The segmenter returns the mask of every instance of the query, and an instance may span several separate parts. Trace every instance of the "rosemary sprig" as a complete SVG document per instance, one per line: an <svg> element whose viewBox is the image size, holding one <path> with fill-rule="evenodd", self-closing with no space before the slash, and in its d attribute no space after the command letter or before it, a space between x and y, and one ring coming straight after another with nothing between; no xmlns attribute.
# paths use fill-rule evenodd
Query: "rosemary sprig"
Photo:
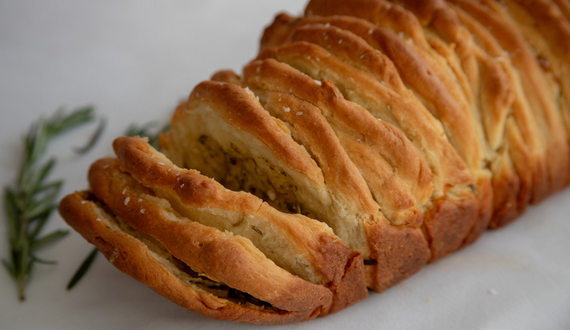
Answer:
<svg viewBox="0 0 570 330"><path fill-rule="evenodd" d="M51 159L40 165L40 159L45 153L49 142L54 138L62 133L93 120L95 110L91 107L84 107L67 114L60 109L50 118L42 118L36 123L31 125L28 133L24 138L24 157L15 187L5 187L4 194L4 208L7 216L10 251L9 260L3 259L2 263L7 270L17 283L19 299L23 301L25 297L25 287L28 282L35 263L53 264L55 261L46 261L36 256L37 250L58 240L67 235L69 231L59 230L40 236L42 230L52 212L56 207L55 201L62 185L63 181L46 182L47 177L55 165L55 159Z"/></svg>
<svg viewBox="0 0 570 330"><path fill-rule="evenodd" d="M101 136L106 126L107 122L105 118L101 118L98 125L96 130L88 141L86 145L82 147L77 147L73 149L76 153L81 155L86 153L93 148Z"/></svg>
<svg viewBox="0 0 570 330"><path fill-rule="evenodd" d="M166 124L156 131L156 126L160 124L154 121L141 126L138 126L134 124L130 125L125 134L125 135L130 136L135 136L146 137L149 139L148 143L158 150L159 149L158 142L160 134L169 130L170 128L170 124Z"/></svg>

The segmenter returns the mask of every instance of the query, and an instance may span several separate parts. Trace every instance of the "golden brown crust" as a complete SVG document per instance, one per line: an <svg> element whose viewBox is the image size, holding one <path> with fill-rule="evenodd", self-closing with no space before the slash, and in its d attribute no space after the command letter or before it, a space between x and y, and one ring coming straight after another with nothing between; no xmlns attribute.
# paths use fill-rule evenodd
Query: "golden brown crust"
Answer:
<svg viewBox="0 0 570 330"><path fill-rule="evenodd" d="M168 202L150 194L131 177L119 171L117 160L107 158L94 163L89 172L89 182L95 196L107 206L122 220L139 231L156 238L173 256L182 261L195 271L206 276L214 281L223 283L240 291L245 292L282 310L295 311L313 310L330 304L332 295L326 288L303 280L278 267L255 247L249 240L242 237L229 234L177 215L174 210L169 210ZM236 274L247 274L247 276L236 276Z"/></svg>
<svg viewBox="0 0 570 330"><path fill-rule="evenodd" d="M445 43L449 44L453 54L449 54L438 45L439 40L429 39L431 46L446 59L448 64L455 74L464 91L466 100L470 103L471 117L481 148L490 147L487 153L496 149L504 129L504 124L512 98L509 85L500 67L486 56L481 50L474 47L472 37L468 30L462 26L455 12L442 0L413 1L403 0L392 0L413 12L424 27L436 33ZM512 192L499 189L492 189L490 179L490 173L478 170L483 166L482 162L478 167L474 167L477 193L480 206L479 211L479 219L465 240L466 245L473 242L482 234L489 224L492 213L492 200L507 200L507 204L513 204L517 201L512 196ZM508 162L500 164L508 167L500 168L495 164L496 171L507 172L501 177L493 175L494 188L499 188L503 185L512 186L517 179L513 169ZM454 53L461 65L454 65ZM455 92L455 99L460 103L462 98ZM453 124L464 127L461 123L454 122ZM488 134L485 142L483 132ZM464 71L466 79L461 78ZM494 156L487 154L486 159ZM465 83L468 78L470 86ZM456 148L464 148L460 144ZM478 95L477 102L473 99Z"/></svg>
<svg viewBox="0 0 570 330"><path fill-rule="evenodd" d="M358 17L375 24L393 31L397 33L401 32L406 37L411 39L416 44L425 49L429 48L429 44L423 31L422 26L414 14L397 4L383 0L358 0L354 1L326 0L311 0L305 10L305 16L333 16L337 15Z"/></svg>
<svg viewBox="0 0 570 330"><path fill-rule="evenodd" d="M251 84L260 97L267 110L275 116L282 119L299 131L299 135L311 136L313 132L319 132L312 141L306 137L302 138L307 148L311 148L317 143L322 146L327 146L326 138L322 133L328 131L322 127L328 125L327 121L315 104L322 108L327 101L323 96L320 100L307 96L317 94L318 83L300 73L295 74L294 70L271 60L265 60L264 63L257 61L252 63L244 69L244 80ZM425 237L418 227L421 222L421 211L412 209L412 214L406 215L407 220L395 232L381 214L391 214L389 209L383 208L378 217L371 217L365 223L366 229L371 251L370 258L375 265L366 266L367 271L368 285L371 289L380 292L418 271L429 260L430 254ZM323 169L326 178L326 168L343 167L351 160L344 160L340 164L324 160L318 156L314 156ZM320 151L326 155L329 151L339 150L332 153L335 157L341 158L345 150L340 150L336 147L329 146L327 151ZM355 155L351 154L352 159L359 167L372 190L374 188L370 181L375 178L367 178L362 164L354 160ZM394 247L396 238L404 235L406 237L399 251ZM348 191L338 187L334 190L337 197ZM261 90L259 86L276 89L275 93ZM313 102L302 101L292 95L298 95ZM285 75L286 79L279 84L276 80ZM406 251L413 251L413 257L406 256ZM323 84L330 89L333 85L325 81ZM345 180L351 177L344 175L343 184L350 184ZM290 93L278 91L286 91L289 85L291 89ZM320 122L320 129L313 127ZM354 152L355 148L353 145L349 152ZM390 191L397 194L398 188ZM343 98L337 90L337 97ZM402 268L406 270L405 274L402 273ZM391 234L397 232L403 235ZM290 81L295 79L297 83ZM387 176L383 175L378 178Z"/></svg>
<svg viewBox="0 0 570 330"><path fill-rule="evenodd" d="M495 172L492 183L493 187L493 220L495 224L509 221L520 210L524 210L524 204L528 197L530 183L528 174L523 169L528 170L528 164L515 164L510 160L504 161L506 156L514 157L519 160L526 158L520 155L528 153L522 144L511 141L519 149L511 152L509 146L503 143L503 136L511 137L517 134L507 133L506 120L515 98L511 86L512 74L504 73L503 63L490 57L483 51L472 45L471 31L463 27L452 6L438 0L422 1L393 1L399 3L394 4L381 0L358 0L350 3L333 0L313 0L308 4L306 15L349 15L359 17L396 32L401 31L402 35L411 39L414 44L432 54L427 48L431 47L447 60L447 64L452 68L466 95L468 100L473 100L472 94L477 97L471 107L475 111L481 111L481 114L474 113L482 125L491 151L496 153L485 156L492 165L488 167ZM482 231L489 221L491 199L481 200L480 219L467 241L473 241ZM483 184L476 189L489 191L489 183L485 181L489 174L479 173L477 180ZM471 86L466 87L461 77L462 71L468 76ZM451 48L461 62L460 68L455 63L454 54L449 54ZM402 22L406 16L408 23L403 28L394 22ZM513 193L512 188L518 189L523 179L521 194ZM449 43L452 47L445 48L442 42ZM398 4L402 4L414 14L402 8ZM521 108L520 101L512 107ZM531 132L529 140L536 139ZM421 25L426 28L425 37ZM434 39L434 33L442 39ZM276 39L286 39L282 35ZM423 41L427 38L429 46ZM297 26L302 21L296 21ZM280 34L286 33L281 29ZM511 124L510 129L515 129ZM542 168L538 163L537 168Z"/></svg>
<svg viewBox="0 0 570 330"><path fill-rule="evenodd" d="M540 135L522 88L519 78L509 59L493 35L481 24L460 8L452 4L448 4L457 14L462 24L473 34L473 39L493 60L495 64L501 66L512 92L513 99L509 109L511 113L506 117L504 132L497 154L490 164L493 174L493 205L494 213L490 225L494 227L510 222L519 214L524 211L532 196L533 186L539 187L546 183L546 178L541 178L546 173L540 169L545 167L545 156L541 146ZM489 100L496 100L497 96L493 89L495 84L486 84L483 88L491 90L487 93ZM509 170L512 165L516 174ZM508 152L510 160L505 156Z"/></svg>
<svg viewBox="0 0 570 330"><path fill-rule="evenodd" d="M532 47L536 54L535 56L542 69L550 80L554 93L553 97L556 101L565 124L570 145L570 105L570 47L567 42L560 42L560 40L568 40L570 36L570 23L557 4L549 0L528 1L524 0L511 1L504 2L509 14L517 23L526 40Z"/></svg>
<svg viewBox="0 0 570 330"><path fill-rule="evenodd" d="M82 235L87 240L96 246L115 267L181 306L190 310L215 319L238 322L261 324L282 324L307 320L313 318L318 315L312 311L290 312L265 308L249 304L238 304L217 296L189 282L185 283L178 277L171 272L169 268L155 256L149 253L147 246L135 238L116 229L111 225L113 216L108 214L92 202L88 192L77 193L66 196L60 203L59 211L66 222Z"/></svg>
<svg viewBox="0 0 570 330"><path fill-rule="evenodd" d="M442 140L435 127L429 125L431 115L417 103L409 102L414 97L404 91L394 78L394 88L404 95L397 94L375 78L340 61L322 48L304 41L300 41L269 49L265 49L258 58L273 58L291 65L315 79L328 80L344 89L345 97L367 108L375 117L387 120L402 130L416 145L431 166L436 180L457 180L461 170L467 170L459 158L457 166L449 170L457 174L451 175L437 167L439 161L432 162L431 155L424 151L439 152L451 151L444 159L451 162L455 153L446 140ZM433 234L429 241L445 240L432 245L437 248L432 250L432 260L442 257L460 247L467 238L468 242L478 236L487 225L491 214L492 196L488 174L481 172L474 181L467 179L464 184L472 183L477 191L483 191L487 193L478 195L481 207L480 212L472 212L474 197L469 189L457 188L453 194L461 193L463 197L456 199L460 205L459 209L470 209L462 213L465 217L455 218L449 216L449 212L435 212L427 220L433 226L443 226L438 230L425 231L429 235ZM331 17L324 19L316 17L310 17L294 23L297 27L305 24L328 23L332 26L339 26L363 33L365 38L370 35L374 36L374 31L379 30L362 21L343 17ZM337 34L327 32L324 46L336 55L342 53L334 48L345 42L352 49L356 44L348 43L352 40L345 33L342 38ZM443 228L447 222L459 222L450 227L463 230L452 235L443 235L447 230ZM457 184L442 185L445 193ZM457 242L450 242L450 237L454 237ZM325 26L321 32L332 29ZM367 86L366 90L357 86ZM481 223L474 231L476 223ZM366 31L372 31L371 35ZM444 166L450 165L446 162ZM478 218L483 220L478 222Z"/></svg>
<svg viewBox="0 0 570 330"><path fill-rule="evenodd" d="M324 20L335 26L348 30L364 39L375 48L379 49L392 60L405 83L420 96L426 106L443 124L449 139L466 162L471 168L480 169L482 156L481 143L472 120L470 107L464 90L458 87L457 81L444 61L438 58L436 54L420 44L407 43L403 36L397 34L399 30L391 31L352 17L330 16ZM326 11L334 10L335 6L324 6ZM384 19L390 19L398 16L385 14ZM316 7L311 10L315 14L320 14L320 11L315 13ZM381 19L372 19L374 23L381 21ZM366 4L370 4L370 0L365 0ZM396 6L391 6L389 10L393 10ZM347 15L354 15L350 10ZM349 8L356 8L359 6L352 6ZM469 54L472 59L474 54ZM464 53L470 53L467 49ZM461 128L461 132L455 131ZM418 35L420 30L416 29ZM473 141L480 141L474 144Z"/></svg>
<svg viewBox="0 0 570 330"><path fill-rule="evenodd" d="M404 173L410 170L403 167L411 165L419 160L419 169L423 166L428 173L414 173L417 180L417 175L424 180L423 185L431 186L429 180L432 176L418 152L397 129L384 122L379 122L363 109L345 100L337 89L329 82L317 82L287 65L269 59L262 61L254 61L244 69L243 82L234 74L224 72L214 75L214 79L233 81L249 87L255 92L270 113L288 123L292 130L299 130L299 134L311 134L310 130L302 128L304 124L313 124L322 120L311 105L319 107L327 119L341 117L344 125L351 126L359 132L358 136L362 138L359 144L366 143L377 138L378 148L392 148L392 150L382 150L394 163L401 161L399 168ZM371 252L366 268L369 288L378 291L382 291L418 271L429 259L431 253L421 230L417 228L419 218L407 224L415 228L400 227L393 230L386 220L381 216L371 218L365 224ZM401 252L396 252L396 241L389 237L392 232L400 233L404 236L414 238L401 241ZM392 146L379 146L391 140L395 142ZM327 161L318 161L322 168L327 168ZM414 251L414 257L407 256L405 251ZM342 194L342 190L335 189L335 195ZM311 104L303 103L293 95ZM319 141L328 137L318 136ZM308 150L312 148L311 144L306 144ZM329 162L330 167L338 166ZM355 120L360 117L361 123ZM273 104L278 104L271 110ZM402 145L408 148L402 150ZM412 164L405 164L405 160ZM417 181L410 184L417 185ZM384 212L390 211L383 208Z"/></svg>
<svg viewBox="0 0 570 330"><path fill-rule="evenodd" d="M385 219L380 219L375 217L368 220L365 224L369 239L371 243L371 252L372 260L369 260L365 267L368 286L373 290L377 292L382 292L412 275L416 273L429 261L432 256L425 236L421 229L417 228L391 226Z"/></svg>
<svg viewBox="0 0 570 330"><path fill-rule="evenodd" d="M237 223L228 223L219 230L236 231L245 219L258 218L258 223L252 224L249 234L243 231L236 232L249 238L263 251L271 252L271 247L264 249L265 240L256 241L262 231L272 236L271 240L284 239L288 245L279 249L290 251L295 259L306 258L316 274L311 276L305 275L305 279L311 278L318 283L324 285L336 296L337 287L343 291L341 303L333 300L331 308L337 310L353 304L367 296L366 287L362 282L344 283L344 278L364 278L363 269L346 266L363 258L339 241L337 237L324 225L300 215L284 214L274 209L254 196L246 193L229 191L213 180L200 175L197 171L178 168L162 155L156 151L140 138L121 137L115 140L114 148L119 158L121 167L144 185L152 188L155 192L174 191L176 195L168 197L173 206L183 213L192 212L189 208L203 210L195 217L207 217L207 212L221 217L238 218ZM279 251L270 254L277 263L301 275L300 270L280 260L286 252ZM348 275L346 271L354 272Z"/></svg>
<svg viewBox="0 0 570 330"><path fill-rule="evenodd" d="M430 31L433 31L449 49L450 53L448 54L438 51L444 57L456 76L465 93L468 100L473 103L474 94L471 88L476 84L479 79L478 74L478 65L471 34L462 26L453 10L442 0L429 0L421 1L399 0L390 0L392 2L400 4L415 15L420 23ZM437 51L437 44L440 40L430 36L430 45ZM455 61L459 61L456 65Z"/></svg>
<svg viewBox="0 0 570 330"><path fill-rule="evenodd" d="M325 316L329 314L335 313L345 308L354 304L360 300L365 298L369 295L366 289L362 292L361 288L365 288L367 287L366 278L362 275L365 271L364 262L361 254L355 251L353 251L349 257L345 267L344 275L340 280L338 285L334 289L332 303L329 309L322 312L319 316Z"/></svg>
<svg viewBox="0 0 570 330"><path fill-rule="evenodd" d="M361 202L357 203L346 203L342 197L345 193L341 190L339 190L332 185L330 188L335 196L339 196L333 201L339 206L334 206L337 212L343 212L346 216L343 221L348 221L347 217L352 217L356 221L360 222L367 218L376 218L377 209L367 209L360 206ZM361 251L367 259L379 257L384 258L386 257L382 254L370 254L372 250L376 251L383 248L378 246L378 242L370 241L364 236L360 244L367 244L366 249ZM417 249L419 250L423 249L424 253L418 256L424 262L417 262L417 267L414 272L418 270L429 259L429 251L422 236L421 247ZM228 76L231 79L235 79L235 76L226 73L218 75L218 77ZM339 233L340 237L343 239L349 239L352 237L345 237L346 233ZM320 219L326 221L330 221L325 213ZM380 215L381 221L386 222L387 223L386 219ZM378 264L382 262L381 260L375 260L374 263ZM391 276L395 278L404 278L401 276ZM373 289L380 289L380 286L373 287ZM310 205L306 205L305 208L314 206ZM336 214L331 216L337 217L340 215ZM371 237L370 232L366 236ZM347 213L347 209L352 211ZM318 210L321 212L327 210ZM358 224L358 226L362 226L362 224ZM300 199L301 202L304 199ZM380 227L378 230L382 230ZM383 286L385 289L386 285Z"/></svg>
<svg viewBox="0 0 570 330"><path fill-rule="evenodd" d="M363 85L368 87L363 93L371 94L375 101L383 105L375 108L371 106L363 106L376 117L387 121L399 128L415 143L420 151L429 150L438 154L445 154L446 162L440 162L441 158L430 158L429 155L424 155L432 167L432 171L441 175L436 175L436 185L439 190L448 185L452 185L469 182L470 178L464 163L457 157L455 152L448 142L441 138L442 131L436 120L417 102L413 102L413 98L405 90L399 89L398 79L382 80L378 81L364 72L355 69L337 59L322 48L306 42L298 42L271 49L267 49L260 54L259 59L273 58L293 66L301 71L321 80L331 80L337 87L356 92L362 89L355 87ZM338 21L320 19L315 17L311 17L297 23L300 24L304 23L309 24L330 22L331 25L336 25ZM387 73L388 77L397 77L397 71ZM350 98L351 94L347 92L345 97ZM391 88L386 87L387 83L391 83ZM392 87L396 93L391 92ZM386 105L390 106L388 111Z"/></svg>
<svg viewBox="0 0 570 330"><path fill-rule="evenodd" d="M231 121L231 125L239 130L244 130L253 134L261 141L272 150L274 154L284 163L300 172L304 173L315 180L318 180L321 174L315 172L310 160L297 144L292 142L290 135L272 118L264 111L258 103L239 86L231 84L208 81L204 81L195 87L189 98L187 108L193 108L193 103L200 102L213 103L212 109L227 122Z"/></svg>
<svg viewBox="0 0 570 330"><path fill-rule="evenodd" d="M566 0L552 0L553 3L557 5L559 9L568 21L570 21L570 2Z"/></svg>
<svg viewBox="0 0 570 330"><path fill-rule="evenodd" d="M384 58L363 40L346 31L339 31L338 28L318 24L299 27L291 33L290 41L308 41L320 45L353 66L361 69L375 76L378 80L385 82L404 95L407 95L401 90L405 89L390 61ZM481 207L479 214L479 220L475 225L465 242L470 243L477 239L487 227L491 214L491 190L487 173L479 173L477 181L481 183L476 184L476 189L486 193L478 194ZM508 176L503 176L499 183L504 184L503 180L518 181L513 168L508 167ZM493 102L503 102L497 93L503 89L489 85L489 89L493 88ZM510 197L512 193L509 191L497 190L499 199L506 195ZM509 107L502 104L498 106L503 114L497 115L503 117L505 113ZM505 103L512 102L511 94L507 93ZM399 163L395 168L401 169L409 166ZM507 201L516 207L516 199ZM342 40L342 44L338 44L338 40ZM322 36L327 36L325 42ZM498 83L495 79L492 83ZM513 183L507 183L510 187Z"/></svg>
<svg viewBox="0 0 570 330"><path fill-rule="evenodd" d="M343 145L344 150L361 172L375 198L390 221L398 225L412 225L421 220L421 212L416 208L416 197L412 195L408 185L417 189L425 189L417 193L423 202L430 196L433 188L431 171L419 153L401 132L389 124L374 118L367 111L344 99L338 90L329 82L317 82L287 65L269 59L264 61L254 61L244 68L244 82L258 93L262 93L269 99L265 101L266 108L277 117L288 115L288 120L294 127L297 121L304 120L310 124L317 121L304 115L316 110L319 114L314 114L323 124L332 128ZM303 105L308 111L301 110L302 102L309 102ZM270 110L271 104L277 104L276 109ZM282 106L292 110L284 113ZM322 137L317 137L314 142L322 140ZM307 135L315 130L309 128ZM402 182L402 177L407 177L406 182ZM398 173L394 173L394 168L398 168ZM295 114L302 111L300 117ZM342 185L348 183L343 179ZM291 94L287 93L290 87Z"/></svg>
<svg viewBox="0 0 570 330"><path fill-rule="evenodd" d="M488 28L507 53L520 78L521 84L526 98L534 115L534 120L538 127L538 134L542 140L547 159L546 166L546 182L535 181L535 187L532 202L536 203L545 198L550 194L560 189L566 184L568 175L568 151L567 134L563 125L563 121L551 95L553 95L546 77L543 73L533 55L532 50L510 16L494 2L484 0L480 1L450 0ZM536 169L539 178L541 169Z"/></svg>
<svg viewBox="0 0 570 330"><path fill-rule="evenodd" d="M437 6L443 8L435 8L434 4L429 4L425 1L416 2L413 9L419 9L424 11L421 22L412 12L405 9L400 4L383 0L358 0L348 3L337 0L312 0L308 6L307 12L323 16L343 15L358 17L373 23L380 27L386 28L392 31L424 51L426 55L432 57L433 63L440 67L435 72L449 70L450 74L454 75L454 80L452 84L448 84L447 88L452 92L457 82L469 103L473 101L473 94L469 86L470 82L477 81L477 68L474 55L471 49L470 35L456 22L444 6ZM436 26L425 33L422 24ZM462 97L456 93L455 97ZM421 8L425 5L429 8Z"/></svg>

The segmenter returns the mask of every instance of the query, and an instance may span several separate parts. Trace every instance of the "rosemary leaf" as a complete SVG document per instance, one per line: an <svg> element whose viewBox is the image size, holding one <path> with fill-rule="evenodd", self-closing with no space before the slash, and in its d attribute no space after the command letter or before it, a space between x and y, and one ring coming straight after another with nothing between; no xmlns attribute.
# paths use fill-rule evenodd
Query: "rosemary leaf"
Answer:
<svg viewBox="0 0 570 330"><path fill-rule="evenodd" d="M39 258L34 255L32 255L32 257L33 261L39 263L49 265L53 265L57 264L57 261L46 260Z"/></svg>
<svg viewBox="0 0 570 330"><path fill-rule="evenodd" d="M38 161L41 156L45 153L47 146L48 141L51 137L48 135L47 124L45 119L41 118L38 123L37 128L34 132L30 132L32 139L33 144L32 147L30 159L26 160L30 166L30 167Z"/></svg>
<svg viewBox="0 0 570 330"><path fill-rule="evenodd" d="M56 161L53 157L47 163L42 166L34 173L35 175L31 178L29 190L24 188L22 189L25 191L29 193L33 193L38 192L40 185L51 171L55 165Z"/></svg>
<svg viewBox="0 0 570 330"><path fill-rule="evenodd" d="M97 248L94 248L80 266L74 275L69 282L66 288L67 290L71 290L79 281L85 274L92 264L96 257L98 253L98 252Z"/></svg>
<svg viewBox="0 0 570 330"><path fill-rule="evenodd" d="M52 189L59 191L60 190L62 185L63 185L63 181L61 180L52 182L39 186L35 189L35 193L37 193L38 194L46 191Z"/></svg>
<svg viewBox="0 0 570 330"><path fill-rule="evenodd" d="M43 228L49 218L49 214L44 214L43 216L39 217L37 217L33 229L29 235L29 240L31 241L35 241L37 237Z"/></svg>
<svg viewBox="0 0 570 330"><path fill-rule="evenodd" d="M44 214L51 212L54 206L54 201L60 191L55 190L48 193L40 199L32 202L28 205L28 209L25 214L28 220L31 220Z"/></svg>
<svg viewBox="0 0 570 330"><path fill-rule="evenodd" d="M8 223L8 229L9 241L11 245L15 245L17 241L17 232L19 232L19 225L18 218L19 220L18 208L16 204L16 199L15 195L11 189L7 188L6 187L4 195L4 207L7 215Z"/></svg>
<svg viewBox="0 0 570 330"><path fill-rule="evenodd" d="M99 139L103 132L105 127L106 127L106 120L105 118L101 118L98 126L96 130L88 141L88 142L85 146L78 148L74 148L74 151L78 154L84 154L88 152L96 143Z"/></svg>
<svg viewBox="0 0 570 330"><path fill-rule="evenodd" d="M2 259L2 263L9 273L14 279L16 278L16 274L15 270L12 266L6 259Z"/></svg>
<svg viewBox="0 0 570 330"><path fill-rule="evenodd" d="M68 235L70 231L64 230L58 230L54 232L36 240L31 243L30 247L31 251L33 251L52 243Z"/></svg>
<svg viewBox="0 0 570 330"><path fill-rule="evenodd" d="M46 126L49 138L51 138L73 128L91 121L94 119L94 108L92 106L88 106L81 108L74 111L65 117L60 109L49 121Z"/></svg>

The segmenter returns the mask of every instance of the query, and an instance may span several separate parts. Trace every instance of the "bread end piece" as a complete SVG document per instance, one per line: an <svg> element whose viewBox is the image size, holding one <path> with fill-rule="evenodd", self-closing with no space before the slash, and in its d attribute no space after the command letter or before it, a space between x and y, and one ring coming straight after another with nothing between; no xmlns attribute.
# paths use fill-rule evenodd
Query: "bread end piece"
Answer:
<svg viewBox="0 0 570 330"><path fill-rule="evenodd" d="M245 302L234 302L202 289L194 283L187 282L172 272L171 268L153 254L145 244L133 237L113 227L112 222L113 215L107 213L98 203L91 193L87 191L73 193L67 196L62 200L59 206L59 211L66 222L83 236L87 240L99 249L109 262L124 273L145 284L158 293L179 305L192 311L214 319L234 322L271 325L276 324L285 324L309 320L321 314L322 309L291 312Z"/></svg>

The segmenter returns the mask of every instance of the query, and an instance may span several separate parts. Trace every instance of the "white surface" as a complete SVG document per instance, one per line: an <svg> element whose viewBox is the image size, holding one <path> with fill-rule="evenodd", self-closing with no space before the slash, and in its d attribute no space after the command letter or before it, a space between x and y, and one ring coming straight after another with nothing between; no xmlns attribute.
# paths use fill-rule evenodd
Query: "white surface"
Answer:
<svg viewBox="0 0 570 330"><path fill-rule="evenodd" d="M133 122L141 124L153 120L166 120L179 100L186 97L194 85L219 69L230 68L237 70L255 55L262 30L277 11L286 10L295 14L300 13L306 1L110 1L30 1L2 0L0 7L0 184L12 184L20 161L21 137L31 122L41 115L49 115L62 105L69 109L91 103L110 120L105 134L94 150L81 158L71 153L71 147L83 144L94 128L94 124L56 141L48 153L58 156L59 163L51 178L66 178L65 192L86 188L85 176L88 165L99 157L111 155L111 141ZM382 294L372 294L368 299L349 309L325 318L281 328L316 329L570 329L570 190L566 190L529 211L515 223L501 230L487 233L476 244L423 269L419 274ZM66 292L64 286L91 248L78 234L73 233L61 242L40 252L42 258L59 260L58 266L38 265L27 291L28 300L24 303L17 302L15 285L4 270L0 270L0 329L245 329L254 327L210 320L180 308L115 269L100 256L86 276L73 291ZM8 256L5 221L3 211L0 223L0 257ZM55 213L48 230L68 227Z"/></svg>

